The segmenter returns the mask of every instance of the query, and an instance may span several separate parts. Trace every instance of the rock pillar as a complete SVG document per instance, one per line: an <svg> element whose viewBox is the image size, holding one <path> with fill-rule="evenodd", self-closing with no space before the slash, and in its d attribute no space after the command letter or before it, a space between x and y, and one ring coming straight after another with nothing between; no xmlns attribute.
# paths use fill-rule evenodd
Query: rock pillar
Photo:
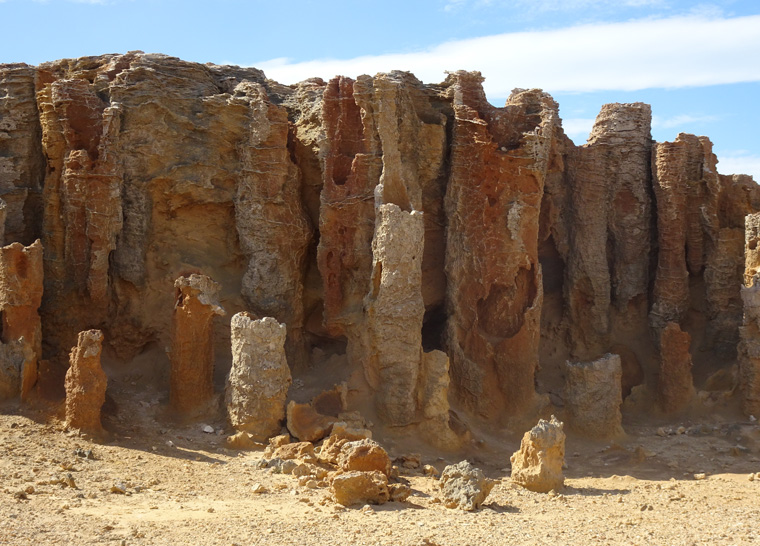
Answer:
<svg viewBox="0 0 760 546"><path fill-rule="evenodd" d="M566 379L565 404L568 414L570 428L586 436L598 438L610 438L623 434L621 409L622 401L622 367L619 355L607 354L597 360L589 362L567 362L565 367Z"/></svg>
<svg viewBox="0 0 760 546"><path fill-rule="evenodd" d="M268 438L279 433L282 422L285 418L285 405L288 389L292 380L285 353L286 326L269 317L257 320L247 313L243 312L233 316L231 323L232 365L228 378L226 390L226 404L230 422L236 429L250 433L256 441L264 441Z"/></svg>
<svg viewBox="0 0 760 546"><path fill-rule="evenodd" d="M0 248L0 315L2 319L2 343L14 342L23 337L24 342L32 356L29 360L25 360L20 375L20 392L22 399L26 399L37 380L37 364L41 356L41 324L38 312L41 303L43 290L43 247L39 240L26 248L19 242Z"/></svg>
<svg viewBox="0 0 760 546"><path fill-rule="evenodd" d="M212 323L214 316L226 314L217 301L220 286L205 275L193 274L178 278L175 282L176 296L172 328L171 370L170 385L170 404L172 409L179 414L186 415L202 410L213 397L213 369L214 365L213 344L213 327Z"/></svg>
<svg viewBox="0 0 760 546"><path fill-rule="evenodd" d="M743 325L740 329L740 341L738 350L740 383L743 412L748 415L760 416L760 278L757 273L760 268L760 251L758 247L760 242L760 213L747 215L745 223L745 233L746 243L745 258L746 262L745 269L744 285L741 290L744 312Z"/></svg>
<svg viewBox="0 0 760 546"><path fill-rule="evenodd" d="M689 350L691 339L689 334L681 330L677 323L669 322L660 334L660 372L659 377L658 400L661 409L667 413L677 412L684 409L692 399L695 393L692 375L692 360Z"/></svg>
<svg viewBox="0 0 760 546"><path fill-rule="evenodd" d="M101 366L101 358L103 335L100 330L89 330L79 333L77 346L73 348L70 354L70 367L66 374L65 380L66 400L66 423L68 427L92 433L98 433L102 431L101 418L101 409L104 402L107 385L107 378Z"/></svg>

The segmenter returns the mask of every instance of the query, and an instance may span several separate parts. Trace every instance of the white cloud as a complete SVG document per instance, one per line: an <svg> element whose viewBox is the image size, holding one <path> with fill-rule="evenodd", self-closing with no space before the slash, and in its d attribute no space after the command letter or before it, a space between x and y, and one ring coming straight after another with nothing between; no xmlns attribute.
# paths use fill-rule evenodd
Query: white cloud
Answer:
<svg viewBox="0 0 760 546"><path fill-rule="evenodd" d="M760 182L760 155L750 153L747 151L740 150L736 151L715 152L719 160L718 171L722 174L748 174L753 176L756 182Z"/></svg>
<svg viewBox="0 0 760 546"><path fill-rule="evenodd" d="M673 128L679 128L688 125L702 124L719 121L721 116L705 115L696 115L682 114L666 118L657 115L653 115L652 120L652 127L664 129Z"/></svg>
<svg viewBox="0 0 760 546"><path fill-rule="evenodd" d="M562 124L565 134L571 138L576 144L580 143L581 144L587 140L596 118L568 118L562 120Z"/></svg>
<svg viewBox="0 0 760 546"><path fill-rule="evenodd" d="M317 76L327 79L337 75L355 76L399 69L411 71L424 81L437 82L444 79L446 70L480 70L486 78L484 87L490 97L506 97L514 87L540 87L551 92L581 92L605 90L638 90L648 88L669 88L760 81L760 31L760 15L731 18L713 18L692 15L658 19L639 20L621 23L589 24L562 29L501 34L443 43L419 52L357 57L343 60L327 59L299 62L277 59L256 63L269 77L286 84Z"/></svg>
<svg viewBox="0 0 760 546"><path fill-rule="evenodd" d="M608 7L616 9L623 7L662 7L668 4L667 0L506 0L448 0L444 8L445 11L455 11L464 7L477 8L491 6L495 4L508 7L527 10L532 14L555 11L563 11L568 12L582 9Z"/></svg>

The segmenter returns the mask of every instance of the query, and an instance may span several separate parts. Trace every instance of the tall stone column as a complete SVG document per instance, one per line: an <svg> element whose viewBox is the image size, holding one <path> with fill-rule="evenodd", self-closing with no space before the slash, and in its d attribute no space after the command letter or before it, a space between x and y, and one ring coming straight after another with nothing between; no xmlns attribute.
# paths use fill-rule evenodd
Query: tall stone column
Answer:
<svg viewBox="0 0 760 546"><path fill-rule="evenodd" d="M744 312L743 325L740 329L740 341L738 349L739 372L742 401L742 408L745 414L760 417L760 284L758 274L760 267L760 249L758 245L760 241L760 213L746 215L745 228L745 268L744 285L741 289L741 293Z"/></svg>
<svg viewBox="0 0 760 546"><path fill-rule="evenodd" d="M96 434L102 431L101 416L101 408L104 403L107 385L107 378L101 366L101 358L103 335L100 330L88 330L79 333L77 346L73 348L70 354L70 367L66 374L65 382L66 398L66 423L68 427Z"/></svg>
<svg viewBox="0 0 760 546"><path fill-rule="evenodd" d="M32 357L25 360L20 373L20 392L22 399L27 398L37 380L37 364L41 356L41 323L38 311L41 304L43 289L43 245L38 240L27 248L19 242L0 248L0 314L2 322L2 343L15 342L22 338L27 351Z"/></svg>
<svg viewBox="0 0 760 546"><path fill-rule="evenodd" d="M203 410L213 397L213 371L214 365L213 342L213 318L218 315L223 316L225 312L218 302L218 295L221 287L207 276L198 274L192 274L178 278L175 282L176 296L172 328L172 335L170 391L170 406L177 414L188 416Z"/></svg>

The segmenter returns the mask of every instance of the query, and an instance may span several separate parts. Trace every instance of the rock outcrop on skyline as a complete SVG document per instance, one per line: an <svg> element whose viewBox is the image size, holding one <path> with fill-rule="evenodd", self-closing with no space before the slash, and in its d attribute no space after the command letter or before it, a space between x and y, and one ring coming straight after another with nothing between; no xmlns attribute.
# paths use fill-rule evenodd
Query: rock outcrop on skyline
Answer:
<svg viewBox="0 0 760 546"><path fill-rule="evenodd" d="M248 432L258 403L267 405L264 437L277 432L288 402L290 426L326 435L337 418L307 404L317 394L345 382L340 411L388 431L418 437L441 448L459 446L475 421L500 428L563 410L570 428L620 433L619 402L642 384L667 412L685 409L707 376L738 363L746 411L758 411L754 284L757 234L745 236L745 216L760 211L760 190L750 176L720 174L710 139L680 133L671 143L651 141L651 107L641 103L604 105L585 144L577 147L564 133L557 103L541 89L516 89L501 108L487 102L479 72L453 72L440 84L425 84L406 71L278 85L258 69L193 63L162 55L132 52L43 63L0 65L0 243L0 300L2 315L0 394L32 396L39 360L50 383L61 382L80 331L102 330L104 368L127 370L141 358L170 379L172 409L187 416L219 400L229 369L244 416L236 426ZM257 354L277 354L279 383L260 400L252 390ZM256 338L254 347L244 348L250 335L229 328L233 316L278 323L285 340ZM606 393L611 416L583 401L589 390ZM307 410L325 420L324 427L304 426ZM587 379L593 367L565 363L616 363Z"/></svg>

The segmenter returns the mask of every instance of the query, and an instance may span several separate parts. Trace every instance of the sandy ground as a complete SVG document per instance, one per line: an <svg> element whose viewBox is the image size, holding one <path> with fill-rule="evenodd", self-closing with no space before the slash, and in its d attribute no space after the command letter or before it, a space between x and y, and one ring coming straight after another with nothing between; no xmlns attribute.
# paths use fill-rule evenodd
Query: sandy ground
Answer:
<svg viewBox="0 0 760 546"><path fill-rule="evenodd" d="M519 437L481 442L468 457L498 483L485 503L476 513L442 507L436 480L416 470L401 470L414 491L407 502L345 509L331 501L328 488L307 489L296 478L256 467L264 452L237 452L224 449L224 422L212 422L215 433L203 433L201 425L171 426L164 417L165 402L156 392L124 382L112 389L119 409L103 419L112 436L105 443L95 443L66 430L44 410L21 408L15 403L0 407L0 545L32 545L98 543L136 545L429 545L552 544L731 545L760 543L760 428L756 422L712 416L697 420L650 424L625 423L628 437L614 444L567 438L566 489L554 495L532 493L513 485L509 478L509 457L519 444ZM464 456L440 458L428 453L421 462L441 468ZM267 492L253 492L260 483ZM404 454L391 448L391 457Z"/></svg>

